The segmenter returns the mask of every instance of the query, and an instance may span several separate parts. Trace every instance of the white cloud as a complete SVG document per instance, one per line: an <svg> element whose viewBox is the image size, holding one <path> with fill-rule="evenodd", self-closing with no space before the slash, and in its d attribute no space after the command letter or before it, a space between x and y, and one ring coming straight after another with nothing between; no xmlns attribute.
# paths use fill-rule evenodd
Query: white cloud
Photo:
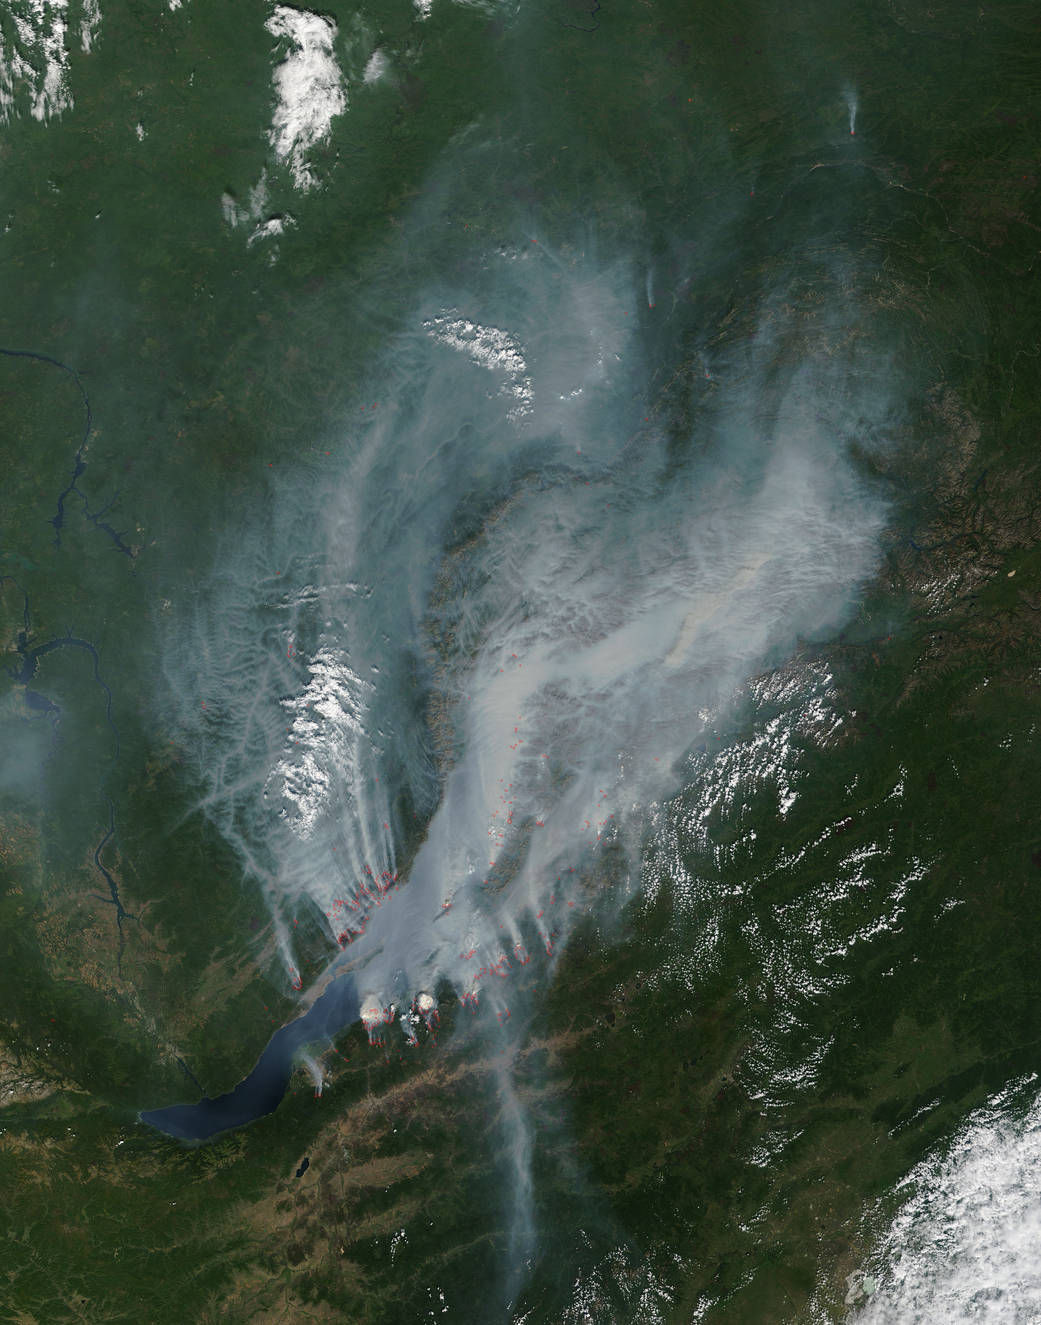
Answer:
<svg viewBox="0 0 1041 1325"><path fill-rule="evenodd" d="M532 383L522 351L516 339L505 330L492 326L484 326L455 315L454 308L425 321L423 327L433 338L450 347L461 351L475 363L504 378L500 393L518 402L508 416L515 421L531 412L533 393Z"/></svg>
<svg viewBox="0 0 1041 1325"><path fill-rule="evenodd" d="M279 4L265 26L268 31L286 45L285 57L273 72L277 101L268 139L276 158L289 167L297 187L306 190L317 184L317 178L307 160L309 152L330 134L332 120L347 109L346 83L332 50L337 29L333 20Z"/></svg>
<svg viewBox="0 0 1041 1325"><path fill-rule="evenodd" d="M1041 1212L1037 1194L1041 1181L1041 1102L1032 1079L1027 1083L1035 1097L1026 1109L1016 1102L1022 1087L1010 1087L973 1115L949 1147L917 1165L901 1186L905 1197L864 1277L853 1282L847 1301L864 1303L853 1317L856 1325L960 1325L964 1322L1022 1325L1041 1320Z"/></svg>
<svg viewBox="0 0 1041 1325"><path fill-rule="evenodd" d="M93 48L101 20L101 14L99 0L84 0L81 16L81 40L82 50L88 54Z"/></svg>
<svg viewBox="0 0 1041 1325"><path fill-rule="evenodd" d="M388 65L388 61L386 55L378 49L373 52L366 65L363 76L363 81L367 84L375 83L385 75Z"/></svg>
<svg viewBox="0 0 1041 1325"><path fill-rule="evenodd" d="M234 228L246 225L251 227L247 242L247 248L264 239L276 239L297 223L290 213L272 213L264 215L268 205L267 173L263 171L257 183L250 191L248 205L240 204L232 193L226 192L222 195L221 205L225 223ZM270 250L269 257L273 262L277 256L277 244Z"/></svg>
<svg viewBox="0 0 1041 1325"><path fill-rule="evenodd" d="M14 42L8 47L0 37L0 121L8 120L17 110L19 101L25 100L34 119L45 121L73 107L73 98L68 82L68 52L66 46L67 0L30 0L20 13L10 13L10 19L16 34ZM84 49L89 49L86 22L83 34Z"/></svg>

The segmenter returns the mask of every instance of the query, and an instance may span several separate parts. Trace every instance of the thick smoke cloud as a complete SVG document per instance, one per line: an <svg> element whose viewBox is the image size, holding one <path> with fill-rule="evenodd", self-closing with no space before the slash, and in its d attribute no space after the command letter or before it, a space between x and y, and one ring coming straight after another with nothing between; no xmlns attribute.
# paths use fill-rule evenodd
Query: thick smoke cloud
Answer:
<svg viewBox="0 0 1041 1325"><path fill-rule="evenodd" d="M818 280L807 282L806 265L772 266L742 318L693 330L676 306L655 310L658 277L640 251L604 259L580 239L559 250L517 219L509 242L476 243L465 279L418 288L349 423L333 421L315 443L322 463L273 476L267 505L256 505L228 535L210 584L171 636L164 669L173 715L205 790L199 802L240 856L245 884L268 898L287 979L301 987L292 921L307 907L325 915L331 961L304 998L350 968L374 1039L387 1013L447 980L491 1029L509 1016L510 977L536 960L548 976L575 918L598 892L601 915L638 885L644 811L677 788L680 762L740 683L841 627L877 566L886 506L853 457L884 442L899 402L892 368L865 333L856 271L833 256L818 259ZM515 1252L533 1237L528 1161L531 1134L504 1067L501 1084L504 1149L515 1157ZM682 430L652 394L672 325L671 369L688 381ZM681 295L724 257L705 242L681 280ZM421 246L427 218L419 217L405 243Z"/></svg>
<svg viewBox="0 0 1041 1325"><path fill-rule="evenodd" d="M209 594L167 667L175 692L204 697L184 713L208 790L202 803L240 853L245 874L267 892L288 971L296 973L288 917L310 903L327 915L330 940L368 955L365 980L379 1001L445 978L470 990L473 970L498 966L525 940L520 923L533 920L549 953L565 938L570 886L608 842L633 849L627 830L641 807L673 789L675 763L698 738L703 719L747 676L786 657L799 639L836 630L876 564L884 507L851 462L850 449L881 426L891 405L872 374L853 377L849 352L857 310L785 313L783 286L763 306L753 335L703 355L711 396L683 449L658 425L634 417L631 386L641 380L638 264L601 271L563 261L533 244L497 253L487 290L423 300L385 363L382 400L322 469L276 480L268 514L230 536ZM431 817L406 879L398 880L402 804Z"/></svg>

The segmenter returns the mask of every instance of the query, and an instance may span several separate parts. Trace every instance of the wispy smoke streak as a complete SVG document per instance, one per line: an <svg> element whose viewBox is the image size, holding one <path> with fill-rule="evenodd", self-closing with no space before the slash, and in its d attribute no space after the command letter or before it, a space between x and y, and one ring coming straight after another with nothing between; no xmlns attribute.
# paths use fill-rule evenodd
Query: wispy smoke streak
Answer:
<svg viewBox="0 0 1041 1325"><path fill-rule="evenodd" d="M272 900L287 967L296 968L286 917L303 903L321 908L340 947L362 938L374 997L405 999L444 976L474 994L474 972L503 975L535 929L547 954L557 951L580 900L574 886L607 842L631 850L641 808L672 790L676 762L699 736L703 711L719 706L746 677L783 659L800 638L835 630L875 563L884 510L849 459L850 444L882 426L890 402L843 351L856 313L784 316L780 295L767 303L752 337L713 355L714 398L682 455L658 427L641 425L620 395L640 367L626 334L604 329L638 303L638 276L576 271L571 288L560 281L560 260L537 255L486 302L512 305L518 332L482 331L475 318L420 317L389 359L401 387L327 476L295 475L276 490L273 529L240 536L189 641L203 707L190 711L201 771L211 784L202 802ZM401 797L433 811L404 889L397 876ZM531 399L523 418L514 407L518 381ZM426 691L426 712L416 710L416 679ZM441 769L426 721L435 716ZM462 509L467 537L454 549Z"/></svg>
<svg viewBox="0 0 1041 1325"><path fill-rule="evenodd" d="M471 1010L489 1002L500 1023L508 1021L510 979L536 958L548 972L578 915L619 881L638 879L644 816L676 788L679 762L742 681L787 659L800 641L836 631L877 566L885 506L851 456L885 437L896 401L888 363L868 350L849 272L823 268L812 296L782 272L746 322L675 351L679 366L698 365L685 433L651 413L639 321L655 316L647 261L602 266L531 244L487 252L470 288L420 291L405 329L387 351L364 423L328 438L328 464L274 478L270 507L253 513L221 550L221 572L169 651L166 669L182 735L204 787L200 802L240 857L244 876L268 897L288 978L299 984L293 921L304 907L326 916L331 974L352 963L371 1039L382 1042L392 1006L434 1015L415 995L450 980ZM530 1229L529 1125L507 1080L502 1081L503 1126L516 1167L518 1248Z"/></svg>

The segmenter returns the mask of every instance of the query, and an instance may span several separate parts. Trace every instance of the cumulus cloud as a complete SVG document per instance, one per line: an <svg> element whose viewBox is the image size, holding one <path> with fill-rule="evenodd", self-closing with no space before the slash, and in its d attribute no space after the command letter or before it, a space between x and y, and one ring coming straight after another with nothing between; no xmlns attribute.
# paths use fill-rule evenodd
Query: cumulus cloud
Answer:
<svg viewBox="0 0 1041 1325"><path fill-rule="evenodd" d="M35 120L46 121L72 108L73 98L68 76L69 60L66 38L68 19L68 0L31 0L30 4L10 12L8 36L0 29L0 122L20 113L24 106ZM82 40L84 50L90 51L98 18L96 6L88 5L83 19Z"/></svg>
<svg viewBox="0 0 1041 1325"><path fill-rule="evenodd" d="M847 1302L858 1305L852 1318L859 1325L881 1325L898 1320L903 1325L960 1325L971 1321L1023 1325L1041 1318L1041 1261L1036 1254L1041 1233L1037 1196L1041 1173L1041 1105L1035 1076L1012 1084L972 1115L953 1141L912 1169L898 1191L903 1200L865 1273L852 1278Z"/></svg>
<svg viewBox="0 0 1041 1325"><path fill-rule="evenodd" d="M285 52L273 75L276 98L269 138L274 157L290 169L295 185L303 191L315 187L317 177L308 161L310 151L330 136L332 120L347 108L346 84L333 51L337 28L331 18L278 4L264 27L280 42L279 49Z"/></svg>

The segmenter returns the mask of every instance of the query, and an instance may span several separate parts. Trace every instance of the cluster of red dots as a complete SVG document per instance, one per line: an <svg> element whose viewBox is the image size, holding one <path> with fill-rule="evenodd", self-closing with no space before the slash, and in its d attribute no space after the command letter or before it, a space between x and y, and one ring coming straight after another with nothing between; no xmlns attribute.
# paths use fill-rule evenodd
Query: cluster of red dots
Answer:
<svg viewBox="0 0 1041 1325"><path fill-rule="evenodd" d="M515 968L529 965L530 956L524 943L517 940L512 949L513 961L501 950L496 960L481 966L471 977L470 988L461 995L461 1004L475 1014L478 1008L480 991L477 986L481 980L494 975L504 980ZM556 940L560 937L560 928L555 926L543 932L546 955L553 955ZM472 960L478 951L475 945L459 953L460 961ZM500 1025L509 1017L509 1009L497 1014ZM554 892L549 899L550 907L558 905L558 897ZM536 920L542 921L545 915L544 909L538 909L535 914ZM574 909L575 901L566 901L567 909ZM575 868L571 865L564 873L575 874Z"/></svg>
<svg viewBox="0 0 1041 1325"><path fill-rule="evenodd" d="M346 899L340 898L334 899L332 908L326 911L327 917L335 924L342 925L337 934L338 945L342 948L364 934L369 914L373 907L381 907L383 900L391 890L396 890L399 885L398 871L384 870L375 875L370 866L364 868L364 877L358 881L354 896Z"/></svg>
<svg viewBox="0 0 1041 1325"><path fill-rule="evenodd" d="M493 821L488 830L488 836L495 841L496 845L501 846L505 840L506 828L513 825L516 800L511 794L515 789L515 784L511 782L507 783L504 778L499 778L499 784L504 788L499 797L501 808L493 809L491 817ZM524 743L524 739L520 734L519 726L515 726L512 731L515 739L506 743L508 750L515 751ZM532 825L537 828L545 828L545 819L536 817ZM503 829L496 828L494 821L499 818L503 814ZM489 868L495 867L495 859L490 859ZM539 758L548 759L548 754L542 753ZM522 719L522 714L515 715L519 723ZM512 653L511 658L516 659L518 655Z"/></svg>
<svg viewBox="0 0 1041 1325"><path fill-rule="evenodd" d="M609 822L615 818L614 813L608 813L606 817L596 821L596 841L600 841ZM598 794L600 798L597 804L597 808L603 807L608 799L608 792L603 789L598 789ZM592 827L592 821L588 819L583 821L583 831L589 831Z"/></svg>
<svg viewBox="0 0 1041 1325"><path fill-rule="evenodd" d="M496 845L501 846L505 840L505 829L513 823L514 806L515 802L514 798L508 794L515 790L512 782L506 784L504 779L500 778L498 783L504 787L499 798L502 808L492 810L492 817L493 823L489 826L488 836L496 840ZM504 827L500 830L495 827L494 820L498 818L501 813L504 817ZM492 858L489 862L489 867L494 867L496 861Z"/></svg>

